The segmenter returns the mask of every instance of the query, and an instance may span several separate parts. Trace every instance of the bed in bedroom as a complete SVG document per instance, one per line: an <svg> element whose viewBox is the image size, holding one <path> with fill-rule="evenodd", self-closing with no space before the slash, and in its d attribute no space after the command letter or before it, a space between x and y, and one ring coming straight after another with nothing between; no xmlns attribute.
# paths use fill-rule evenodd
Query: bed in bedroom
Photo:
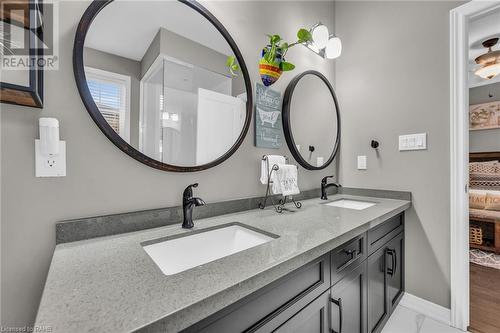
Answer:
<svg viewBox="0 0 500 333"><path fill-rule="evenodd" d="M470 247L486 251L494 252L500 255L500 152L484 152L480 153L469 153L469 208L470 230Z"/></svg>

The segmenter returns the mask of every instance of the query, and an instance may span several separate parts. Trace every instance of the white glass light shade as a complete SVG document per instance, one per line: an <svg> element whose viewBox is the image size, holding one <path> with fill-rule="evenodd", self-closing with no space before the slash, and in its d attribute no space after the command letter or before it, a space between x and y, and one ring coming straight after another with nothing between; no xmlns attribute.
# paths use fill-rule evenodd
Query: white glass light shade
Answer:
<svg viewBox="0 0 500 333"><path fill-rule="evenodd" d="M327 44L329 37L329 33L328 28L324 25L320 24L313 28L312 33L312 38L315 45L318 49L323 49Z"/></svg>
<svg viewBox="0 0 500 333"><path fill-rule="evenodd" d="M481 68L474 73L484 79L490 79L500 74L500 63L496 63L496 64L489 65Z"/></svg>
<svg viewBox="0 0 500 333"><path fill-rule="evenodd" d="M326 58L330 59L334 59L340 56L341 54L342 48L342 44L340 38L336 37L331 37L326 44L325 53Z"/></svg>

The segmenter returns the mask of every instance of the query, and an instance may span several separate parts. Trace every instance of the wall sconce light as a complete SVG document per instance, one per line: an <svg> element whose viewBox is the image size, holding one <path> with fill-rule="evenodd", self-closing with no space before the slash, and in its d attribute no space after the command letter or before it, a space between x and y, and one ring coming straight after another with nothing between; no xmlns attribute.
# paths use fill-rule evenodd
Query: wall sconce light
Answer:
<svg viewBox="0 0 500 333"><path fill-rule="evenodd" d="M326 58L330 59L334 59L339 57L341 55L342 49L342 44L340 38L336 37L333 35L331 35L325 48L325 54Z"/></svg>
<svg viewBox="0 0 500 333"><path fill-rule="evenodd" d="M315 46L319 49L324 49L326 46L330 35L327 27L321 23L318 23L312 27L310 31L311 33L313 42Z"/></svg>
<svg viewBox="0 0 500 333"><path fill-rule="evenodd" d="M329 34L328 28L322 23L317 23L312 27L310 31L312 36L312 42L305 43L305 46L315 53L319 55L324 58L333 59L337 58L341 55L342 47L341 39L332 34Z"/></svg>

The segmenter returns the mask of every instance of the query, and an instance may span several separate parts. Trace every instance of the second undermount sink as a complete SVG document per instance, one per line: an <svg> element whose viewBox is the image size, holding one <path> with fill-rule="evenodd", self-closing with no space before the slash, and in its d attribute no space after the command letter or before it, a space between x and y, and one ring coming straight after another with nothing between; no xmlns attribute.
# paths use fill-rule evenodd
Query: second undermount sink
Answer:
<svg viewBox="0 0 500 333"><path fill-rule="evenodd" d="M271 241L279 236L269 233L237 223L233 223L206 230L195 231L191 233L178 235L158 240L149 241L142 243L144 249L165 275L172 275L216 260L230 255Z"/></svg>
<svg viewBox="0 0 500 333"><path fill-rule="evenodd" d="M374 206L376 203L374 202L370 202L357 200L345 199L340 199L327 203L325 203L325 205L343 208L358 210L363 210L370 207Z"/></svg>

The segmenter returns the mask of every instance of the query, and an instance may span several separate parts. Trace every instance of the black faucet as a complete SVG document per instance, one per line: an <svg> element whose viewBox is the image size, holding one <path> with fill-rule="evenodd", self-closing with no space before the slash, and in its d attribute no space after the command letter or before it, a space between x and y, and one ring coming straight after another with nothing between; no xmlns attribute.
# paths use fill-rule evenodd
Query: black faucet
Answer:
<svg viewBox="0 0 500 333"><path fill-rule="evenodd" d="M338 188L342 187L340 184L336 183L329 183L328 185L327 180L328 178L332 178L335 176L325 176L321 181L321 200L326 200L328 199L327 194L327 189L332 186L334 186Z"/></svg>
<svg viewBox="0 0 500 333"><path fill-rule="evenodd" d="M193 197L193 193L192 188L196 188L198 186L198 182L190 185L184 190L183 195L183 221L182 228L189 229L193 228L194 224L192 220L192 212L194 206L202 206L206 204L201 198Z"/></svg>

